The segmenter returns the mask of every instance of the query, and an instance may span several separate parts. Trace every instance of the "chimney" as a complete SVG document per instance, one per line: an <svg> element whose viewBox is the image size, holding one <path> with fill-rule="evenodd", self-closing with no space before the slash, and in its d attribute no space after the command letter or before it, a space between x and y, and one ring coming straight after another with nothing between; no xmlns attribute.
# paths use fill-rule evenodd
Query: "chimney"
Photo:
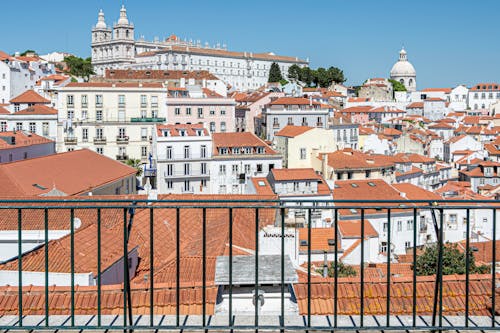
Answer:
<svg viewBox="0 0 500 333"><path fill-rule="evenodd" d="M325 177L325 181L327 177L328 156L327 152L322 155L322 169L321 169L323 177Z"/></svg>

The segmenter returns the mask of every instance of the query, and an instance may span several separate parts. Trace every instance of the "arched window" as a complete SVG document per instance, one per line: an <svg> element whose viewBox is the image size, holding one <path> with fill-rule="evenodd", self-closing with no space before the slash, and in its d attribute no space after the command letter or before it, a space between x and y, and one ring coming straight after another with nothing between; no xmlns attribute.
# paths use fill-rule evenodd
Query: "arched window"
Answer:
<svg viewBox="0 0 500 333"><path fill-rule="evenodd" d="M409 85L410 87L413 86L413 79L410 78L409 81Z"/></svg>
<svg viewBox="0 0 500 333"><path fill-rule="evenodd" d="M474 109L477 110L478 109L478 105L476 104L474 104Z"/></svg>
<svg viewBox="0 0 500 333"><path fill-rule="evenodd" d="M126 33L126 38L129 38L129 31L127 28Z"/></svg>
<svg viewBox="0 0 500 333"><path fill-rule="evenodd" d="M400 83L403 84L404 84L404 80L402 79L400 79Z"/></svg>
<svg viewBox="0 0 500 333"><path fill-rule="evenodd" d="M482 109L485 109L485 104L482 104Z"/></svg>

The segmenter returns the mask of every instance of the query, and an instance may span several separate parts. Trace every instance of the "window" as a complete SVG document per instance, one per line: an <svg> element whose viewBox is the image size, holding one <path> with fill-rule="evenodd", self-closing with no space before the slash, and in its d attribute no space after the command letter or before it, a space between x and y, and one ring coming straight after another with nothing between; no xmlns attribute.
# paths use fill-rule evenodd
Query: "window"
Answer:
<svg viewBox="0 0 500 333"><path fill-rule="evenodd" d="M198 113L198 118L203 118L203 108L198 108L197 115Z"/></svg>
<svg viewBox="0 0 500 333"><path fill-rule="evenodd" d="M190 164L188 163L184 163L184 175L190 175Z"/></svg>
<svg viewBox="0 0 500 333"><path fill-rule="evenodd" d="M202 187L206 188L207 186L207 181L206 179L202 179L200 183L201 187Z"/></svg>
<svg viewBox="0 0 500 333"><path fill-rule="evenodd" d="M81 111L82 115L82 120L86 119L84 120L86 120L88 116L87 110L83 110Z"/></svg>
<svg viewBox="0 0 500 333"><path fill-rule="evenodd" d="M257 147L256 149L256 153L259 154L264 154L265 150L264 147Z"/></svg>
<svg viewBox="0 0 500 333"><path fill-rule="evenodd" d="M102 121L103 119L103 114L102 110L98 110L97 112L96 110L96 121Z"/></svg>
<svg viewBox="0 0 500 333"><path fill-rule="evenodd" d="M168 181L167 180L166 185L168 189L172 189L173 187L173 181Z"/></svg>
<svg viewBox="0 0 500 333"><path fill-rule="evenodd" d="M124 128L118 128L118 136L120 139L124 139L126 136L126 129Z"/></svg>
<svg viewBox="0 0 500 333"><path fill-rule="evenodd" d="M96 128L96 138L98 139L102 139L103 137L103 129L101 128Z"/></svg>
<svg viewBox="0 0 500 333"><path fill-rule="evenodd" d="M306 158L306 150L307 152L306 148L300 148L300 158L301 160L305 160Z"/></svg>
<svg viewBox="0 0 500 333"><path fill-rule="evenodd" d="M239 168L237 164L233 164L235 165L232 165L232 172L233 176L234 174L238 174L238 172Z"/></svg>
<svg viewBox="0 0 500 333"><path fill-rule="evenodd" d="M3 132L7 131L7 123L6 121L2 121L1 123L0 121L0 131Z"/></svg>
<svg viewBox="0 0 500 333"><path fill-rule="evenodd" d="M23 129L23 123L21 122L17 122L16 125L16 130L18 131L22 131Z"/></svg>
<svg viewBox="0 0 500 333"><path fill-rule="evenodd" d="M175 115L180 115L180 109L181 108L177 107L175 109Z"/></svg>
<svg viewBox="0 0 500 333"><path fill-rule="evenodd" d="M226 115L226 111L223 109L221 110L220 111L221 116L222 115Z"/></svg>
<svg viewBox="0 0 500 333"><path fill-rule="evenodd" d="M200 150L200 157L202 158L206 158L207 156L207 149L206 145L201 145Z"/></svg>
<svg viewBox="0 0 500 333"><path fill-rule="evenodd" d="M158 96L151 96L151 107L158 107Z"/></svg>
<svg viewBox="0 0 500 333"><path fill-rule="evenodd" d="M147 141L148 137L147 136L148 131L147 130L149 129L145 128L141 128L141 140L143 141Z"/></svg>
<svg viewBox="0 0 500 333"><path fill-rule="evenodd" d="M72 95L67 95L67 107L74 107L74 96Z"/></svg>
<svg viewBox="0 0 500 333"><path fill-rule="evenodd" d="M402 221L397 221L397 231L400 231L398 232L402 231Z"/></svg>
<svg viewBox="0 0 500 333"><path fill-rule="evenodd" d="M125 105L125 95L118 95L118 106L120 107L124 107Z"/></svg>
<svg viewBox="0 0 500 333"><path fill-rule="evenodd" d="M87 142L88 140L88 128L82 128L82 140L83 142Z"/></svg>
<svg viewBox="0 0 500 333"><path fill-rule="evenodd" d="M250 173L250 168L251 170L250 164L245 164L244 167L245 173L248 174Z"/></svg>
<svg viewBox="0 0 500 333"><path fill-rule="evenodd" d="M211 133L215 132L216 128L215 126L215 122L210 122L209 128Z"/></svg>
<svg viewBox="0 0 500 333"><path fill-rule="evenodd" d="M172 150L173 150L172 146L167 146L166 149L166 158L168 159L172 159L173 157L173 155Z"/></svg>
<svg viewBox="0 0 500 333"><path fill-rule="evenodd" d="M289 125L293 125L293 121L292 117L288 117L287 124Z"/></svg>
<svg viewBox="0 0 500 333"><path fill-rule="evenodd" d="M141 95L140 97L140 101L141 107L146 107L147 105L147 96L145 95Z"/></svg>
<svg viewBox="0 0 500 333"><path fill-rule="evenodd" d="M174 165L172 164L167 164L166 167L166 172L167 176L172 176L173 174L174 169Z"/></svg>
<svg viewBox="0 0 500 333"><path fill-rule="evenodd" d="M142 146L141 149L141 157L147 157L148 155L147 146Z"/></svg>
<svg viewBox="0 0 500 333"><path fill-rule="evenodd" d="M142 120L143 119L147 117L147 112L146 110L142 110L140 112Z"/></svg>
<svg viewBox="0 0 500 333"><path fill-rule="evenodd" d="M187 108L186 109L186 115L191 115L191 108L189 107Z"/></svg>
<svg viewBox="0 0 500 333"><path fill-rule="evenodd" d="M411 242L410 241L406 241L405 243L405 247L406 249L411 248Z"/></svg>
<svg viewBox="0 0 500 333"><path fill-rule="evenodd" d="M409 231L413 230L413 224L414 226L413 222L415 221L411 220L407 220L407 230Z"/></svg>
<svg viewBox="0 0 500 333"><path fill-rule="evenodd" d="M387 232L388 228L388 224L389 223L385 222L383 224L383 232Z"/></svg>
<svg viewBox="0 0 500 333"><path fill-rule="evenodd" d="M96 103L96 107L102 107L103 103L103 96L101 95L96 95L95 98Z"/></svg>
<svg viewBox="0 0 500 333"><path fill-rule="evenodd" d="M86 95L82 95L81 98L81 104L82 108L87 108L88 106L88 96Z"/></svg>
<svg viewBox="0 0 500 333"><path fill-rule="evenodd" d="M226 194L226 186L224 185L220 185L219 188L219 194Z"/></svg>
<svg viewBox="0 0 500 333"><path fill-rule="evenodd" d="M103 154L103 148L102 147L98 147L97 149L96 147L96 152L99 154Z"/></svg>
<svg viewBox="0 0 500 333"><path fill-rule="evenodd" d="M29 132L32 133L36 133L36 123L34 122L30 122L29 125Z"/></svg>
<svg viewBox="0 0 500 333"><path fill-rule="evenodd" d="M67 119L74 119L74 110L68 110L67 113Z"/></svg>
<svg viewBox="0 0 500 333"><path fill-rule="evenodd" d="M215 115L215 110L210 110L209 113L211 115Z"/></svg>
<svg viewBox="0 0 500 333"><path fill-rule="evenodd" d="M220 131L222 132L226 132L226 122L221 122L220 125Z"/></svg>
<svg viewBox="0 0 500 333"><path fill-rule="evenodd" d="M207 163L204 162L200 164L200 170L202 175L206 175L207 173Z"/></svg>
<svg viewBox="0 0 500 333"><path fill-rule="evenodd" d="M256 168L257 166L257 172L262 172L263 170L263 165L261 164L257 164Z"/></svg>
<svg viewBox="0 0 500 333"><path fill-rule="evenodd" d="M184 158L190 158L190 146L184 146Z"/></svg>
<svg viewBox="0 0 500 333"><path fill-rule="evenodd" d="M224 175L226 174L226 166L224 165L220 165L219 168L219 174Z"/></svg>

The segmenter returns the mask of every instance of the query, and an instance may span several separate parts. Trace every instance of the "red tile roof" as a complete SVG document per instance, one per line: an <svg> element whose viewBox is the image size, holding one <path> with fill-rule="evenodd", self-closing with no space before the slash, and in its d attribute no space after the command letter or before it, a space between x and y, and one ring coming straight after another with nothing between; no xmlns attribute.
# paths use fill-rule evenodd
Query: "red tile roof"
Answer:
<svg viewBox="0 0 500 333"><path fill-rule="evenodd" d="M497 83L479 83L468 89L471 91L479 91L500 90L500 85Z"/></svg>
<svg viewBox="0 0 500 333"><path fill-rule="evenodd" d="M34 105L29 107L25 109L12 113L12 115L57 115L58 111L55 109L45 105L41 104L36 104Z"/></svg>
<svg viewBox="0 0 500 333"><path fill-rule="evenodd" d="M266 177L252 177L251 180L255 188L258 195L273 195L275 194L272 189Z"/></svg>
<svg viewBox="0 0 500 333"><path fill-rule="evenodd" d="M361 238L361 220L339 220L338 223L339 232L342 238ZM365 219L364 222L364 234L365 238L372 237L378 237L378 233L373 226L369 220Z"/></svg>
<svg viewBox="0 0 500 333"><path fill-rule="evenodd" d="M11 149L20 147L24 147L34 145L53 143L54 141L38 135L30 133L29 134L21 131L12 132L14 131L7 132L0 132L0 138L10 138L15 137L15 145L9 143L3 139L0 139L0 149Z"/></svg>
<svg viewBox="0 0 500 333"><path fill-rule="evenodd" d="M64 87L73 88L71 87L83 88L87 87L96 88L111 88L115 87L120 88L141 88L145 89L152 88L164 88L163 83L147 82L70 82Z"/></svg>
<svg viewBox="0 0 500 333"><path fill-rule="evenodd" d="M423 92L442 92L447 94L451 93L452 89L450 88L426 88L421 91Z"/></svg>
<svg viewBox="0 0 500 333"><path fill-rule="evenodd" d="M264 141L259 138L254 134L249 132L236 132L232 133L213 133L212 137L213 143L213 156L226 156L219 154L218 148L248 147L265 147L265 154L277 155L278 153L268 146ZM229 152L229 157L233 153Z"/></svg>
<svg viewBox="0 0 500 333"><path fill-rule="evenodd" d="M169 132L169 136L173 136L176 137L180 136L180 131L183 130L185 131L185 136L198 136L196 130L202 130L204 137L209 135L208 131L204 128L203 124L167 124L165 125L156 125L156 128L158 136L163 137L163 131L168 130Z"/></svg>
<svg viewBox="0 0 500 333"><path fill-rule="evenodd" d="M281 169L277 169L275 168L271 170L273 177L276 181L283 181L306 180L322 180L321 176L317 174L313 168L303 168Z"/></svg>
<svg viewBox="0 0 500 333"><path fill-rule="evenodd" d="M307 98L297 97L281 97L269 103L269 105L321 105L321 103L311 100Z"/></svg>
<svg viewBox="0 0 500 333"><path fill-rule="evenodd" d="M0 164L0 196L23 196L40 195L48 192L54 187L69 195L77 195L133 175L136 173L136 169L86 149L62 153L8 163Z"/></svg>
<svg viewBox="0 0 500 333"><path fill-rule="evenodd" d="M313 127L303 126L297 126L287 125L282 129L275 134L275 136L279 136L292 138L302 134L312 129L313 129Z"/></svg>
<svg viewBox="0 0 500 333"><path fill-rule="evenodd" d="M370 169L388 168L395 165L392 158L384 155L369 154L350 149L344 149L329 153L322 153L317 158L321 160L325 154L328 158L327 162L328 166L338 170Z"/></svg>
<svg viewBox="0 0 500 333"><path fill-rule="evenodd" d="M423 102L414 102L410 104L405 108L410 109L414 109L414 108L418 109L422 109L424 106L423 107Z"/></svg>
<svg viewBox="0 0 500 333"><path fill-rule="evenodd" d="M334 228L311 228L311 240L310 245L311 251L330 251L335 249L335 245L329 245L328 240L334 240ZM300 242L308 240L308 228L299 228L298 230ZM308 251L308 245L300 245L299 248L300 251Z"/></svg>
<svg viewBox="0 0 500 333"><path fill-rule="evenodd" d="M182 78L200 80L219 80L216 76L205 70L196 71L174 70L143 70L121 69L106 69L104 79L123 80L127 81L130 80L160 80L163 82L166 80L179 80Z"/></svg>
<svg viewBox="0 0 500 333"><path fill-rule="evenodd" d="M439 195L433 192L424 189L418 186L408 183L402 183L398 184L392 184L392 186L406 195L404 196L410 200L442 200L443 198Z"/></svg>
<svg viewBox="0 0 500 333"><path fill-rule="evenodd" d="M50 101L46 99L34 91L32 90L26 90L26 91L10 100L10 103L15 104L50 104Z"/></svg>

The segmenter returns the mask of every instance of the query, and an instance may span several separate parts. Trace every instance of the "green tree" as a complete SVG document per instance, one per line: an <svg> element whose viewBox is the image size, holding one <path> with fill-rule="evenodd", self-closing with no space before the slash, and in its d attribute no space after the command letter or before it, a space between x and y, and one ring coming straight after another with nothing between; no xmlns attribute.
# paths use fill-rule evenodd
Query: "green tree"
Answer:
<svg viewBox="0 0 500 333"><path fill-rule="evenodd" d="M298 65L294 64L288 68L288 79L293 80L299 80L300 78L301 73L301 69Z"/></svg>
<svg viewBox="0 0 500 333"><path fill-rule="evenodd" d="M329 86L328 81L328 75L327 70L321 67L314 71L314 82L317 88L318 87L327 87Z"/></svg>
<svg viewBox="0 0 500 333"><path fill-rule="evenodd" d="M466 274L466 256L465 251L460 251L456 244L446 244L443 249L443 254L442 269L443 275L458 274ZM427 246L422 254L418 256L415 265L417 275L433 275L437 273L438 251L438 246L435 244ZM489 266L485 265L476 265L474 256L469 250L469 258L470 268L469 273L485 274L490 270Z"/></svg>
<svg viewBox="0 0 500 333"><path fill-rule="evenodd" d="M94 74L92 66L90 57L85 59L78 57L72 56L64 57L64 61L67 65L69 74L74 76L81 77L88 81L90 75Z"/></svg>
<svg viewBox="0 0 500 333"><path fill-rule="evenodd" d="M338 277L349 277L356 276L357 274L356 270L352 267L344 264L345 263L339 262L338 261L337 267L338 273ZM334 262L331 262L329 267L328 268L328 277L335 277L335 267ZM323 273L323 268L319 268L321 269L316 269L316 272L322 275Z"/></svg>
<svg viewBox="0 0 500 333"><path fill-rule="evenodd" d="M277 63L273 62L271 65L268 78L268 82L279 82L284 79L283 78L279 65Z"/></svg>
<svg viewBox="0 0 500 333"><path fill-rule="evenodd" d="M128 159L123 162L124 163L129 166L134 168L137 170L136 174L137 178L141 176L143 171L142 166L141 160L137 159Z"/></svg>
<svg viewBox="0 0 500 333"><path fill-rule="evenodd" d="M347 80L344 75L343 71L336 67L329 67L327 71L328 82L328 86L335 82L336 83L343 83Z"/></svg>
<svg viewBox="0 0 500 333"><path fill-rule="evenodd" d="M392 79L389 79L389 81L392 85L393 87L393 91L407 91L406 87L402 83Z"/></svg>
<svg viewBox="0 0 500 333"><path fill-rule="evenodd" d="M309 67L303 67L300 72L299 79L302 82L307 86L310 87L312 84L314 80L315 74Z"/></svg>
<svg viewBox="0 0 500 333"><path fill-rule="evenodd" d="M29 49L25 51L20 54L20 56L25 56L29 53L37 54L36 51Z"/></svg>

